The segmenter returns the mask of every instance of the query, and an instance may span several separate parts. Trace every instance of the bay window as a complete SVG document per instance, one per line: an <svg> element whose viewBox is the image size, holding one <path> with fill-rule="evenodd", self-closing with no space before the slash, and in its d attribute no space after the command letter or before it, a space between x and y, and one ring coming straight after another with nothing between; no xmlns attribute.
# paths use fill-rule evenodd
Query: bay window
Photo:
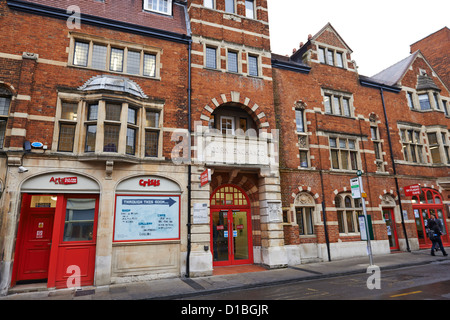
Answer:
<svg viewBox="0 0 450 320"><path fill-rule="evenodd" d="M133 156L143 158L148 157L159 158L162 151L161 144L161 115L162 107L155 106L149 107L139 102L125 99L121 102L104 99L92 100L87 96L85 101L72 102L62 100L58 105L60 111L57 115L55 130L56 137L52 149L58 152L78 154L112 154Z"/></svg>

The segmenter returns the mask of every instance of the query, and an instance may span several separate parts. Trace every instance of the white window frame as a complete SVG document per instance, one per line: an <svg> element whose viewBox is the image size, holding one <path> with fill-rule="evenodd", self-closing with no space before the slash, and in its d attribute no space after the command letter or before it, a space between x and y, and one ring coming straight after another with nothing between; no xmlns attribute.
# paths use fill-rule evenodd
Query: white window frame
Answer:
<svg viewBox="0 0 450 320"><path fill-rule="evenodd" d="M210 9L215 9L215 0L203 0L203 6Z"/></svg>
<svg viewBox="0 0 450 320"><path fill-rule="evenodd" d="M226 130L226 135L235 135L235 119L234 117L226 116L220 116L220 130L223 135L223 130ZM231 124L231 129L225 128L224 129L223 124L222 120L229 120ZM231 130L231 132L228 131Z"/></svg>
<svg viewBox="0 0 450 320"><path fill-rule="evenodd" d="M327 47L322 45L317 45L317 58L319 62L319 63L346 69L347 68L346 59L346 51ZM339 60L343 64L341 65L337 64ZM338 54L339 54L342 59L338 59Z"/></svg>
<svg viewBox="0 0 450 320"><path fill-rule="evenodd" d="M144 0L143 2L143 6L144 10L149 11L155 12L166 15L172 15L172 0ZM167 11L161 10L159 9L162 3L164 9L164 3L167 2ZM152 7L155 6L155 8Z"/></svg>
<svg viewBox="0 0 450 320"><path fill-rule="evenodd" d="M245 0L245 14L246 18L252 19L256 19L256 5L255 0ZM251 3L251 7L247 5Z"/></svg>

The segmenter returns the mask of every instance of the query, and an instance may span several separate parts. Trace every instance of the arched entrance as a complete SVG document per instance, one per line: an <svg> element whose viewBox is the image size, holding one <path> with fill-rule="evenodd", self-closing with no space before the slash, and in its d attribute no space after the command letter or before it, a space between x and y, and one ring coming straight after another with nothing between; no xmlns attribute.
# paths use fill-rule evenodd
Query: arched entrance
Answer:
<svg viewBox="0 0 450 320"><path fill-rule="evenodd" d="M441 220L442 223L444 236L442 236L442 241L444 245L449 245L449 237L444 215L444 209L441 195L435 190L427 188L421 188L421 194L418 196L412 196L412 204L420 249L421 248L426 248L431 247L432 244L430 240L426 235L427 219L429 219L431 214L435 214L437 218Z"/></svg>
<svg viewBox="0 0 450 320"><path fill-rule="evenodd" d="M213 257L213 266L222 266L248 264L253 263L252 229L251 224L251 217L250 202L248 197L242 189L233 185L224 185L217 188L212 194L210 210L211 212L211 245Z"/></svg>

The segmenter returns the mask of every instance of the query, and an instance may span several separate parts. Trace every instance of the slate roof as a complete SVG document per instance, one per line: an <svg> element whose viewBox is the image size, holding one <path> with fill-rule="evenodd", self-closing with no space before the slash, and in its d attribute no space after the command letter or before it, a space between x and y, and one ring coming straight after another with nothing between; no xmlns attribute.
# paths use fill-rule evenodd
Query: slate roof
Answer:
<svg viewBox="0 0 450 320"><path fill-rule="evenodd" d="M59 9L66 11L69 6L75 5L79 7L81 11L81 23L83 23L83 14L122 22L149 28L167 31L188 36L188 30L185 6L183 0L172 1L173 5L172 16L165 15L143 10L143 0L108 0L104 1L82 0L29 0L25 1L14 1L18 3L32 3Z"/></svg>
<svg viewBox="0 0 450 320"><path fill-rule="evenodd" d="M388 68L369 78L375 81L384 84L391 86L398 84L403 77L406 72L417 56L420 51L417 51L412 54L406 58L400 61Z"/></svg>

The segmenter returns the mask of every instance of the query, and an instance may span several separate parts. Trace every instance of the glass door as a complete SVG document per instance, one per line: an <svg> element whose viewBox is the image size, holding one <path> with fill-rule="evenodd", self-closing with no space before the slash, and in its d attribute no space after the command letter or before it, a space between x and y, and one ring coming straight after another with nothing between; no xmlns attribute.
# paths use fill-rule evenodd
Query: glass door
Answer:
<svg viewBox="0 0 450 320"><path fill-rule="evenodd" d="M383 209L383 216L386 224L388 237L391 251L392 250L398 250L399 248L396 230L395 220L394 216L393 209L389 208L390 209Z"/></svg>
<svg viewBox="0 0 450 320"><path fill-rule="evenodd" d="M225 265L229 264L229 244L228 237L229 239L228 216L228 210L221 210L219 211L213 211L211 215L212 215L212 240L213 256L213 260L216 265Z"/></svg>
<svg viewBox="0 0 450 320"><path fill-rule="evenodd" d="M213 261L215 266L220 266L244 264L252 263L251 247L252 249L251 233L249 227L250 212L246 210L216 210L212 211L212 245Z"/></svg>

